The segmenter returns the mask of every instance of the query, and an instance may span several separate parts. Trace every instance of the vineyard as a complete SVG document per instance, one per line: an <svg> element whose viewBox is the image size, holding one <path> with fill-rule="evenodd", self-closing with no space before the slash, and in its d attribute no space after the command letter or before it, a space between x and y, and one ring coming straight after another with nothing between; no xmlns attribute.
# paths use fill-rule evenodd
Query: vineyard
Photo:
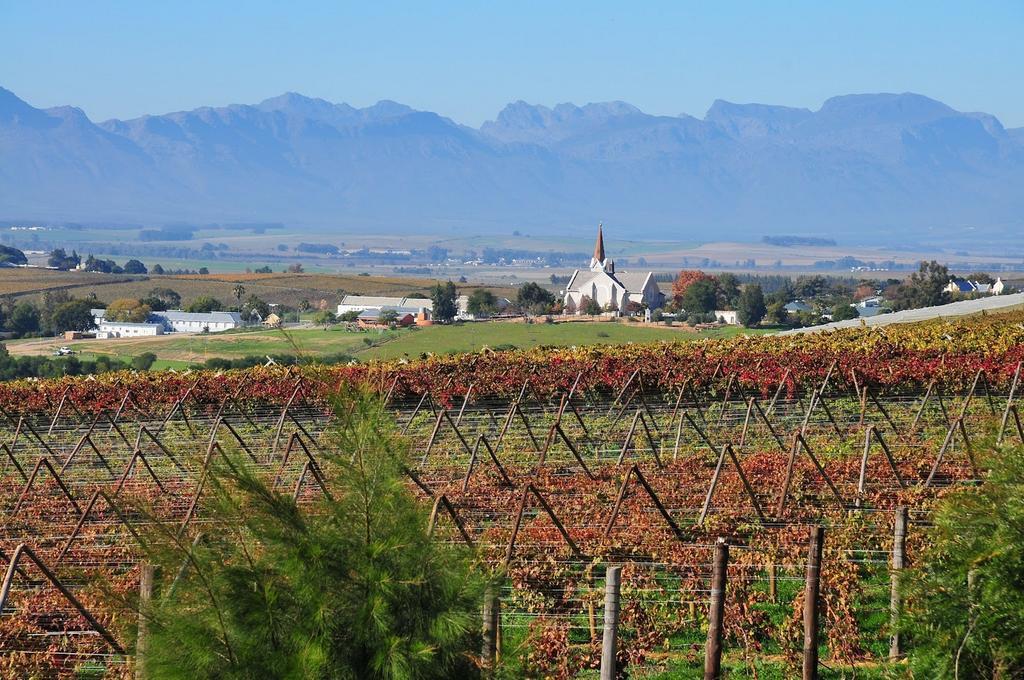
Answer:
<svg viewBox="0 0 1024 680"><path fill-rule="evenodd" d="M206 474L218 454L236 452L277 489L305 503L325 491L318 456L333 419L326 397L341 383L360 383L378 391L411 446L407 486L431 508L429 527L436 540L472 545L485 566L504 577L495 599L497 655L518 656L536 676L571 678L600 665L606 568L621 564L618 663L636 676L682 665L700 676L710 626L736 671L756 673L763 659L790 670L808 662L805 623L809 611L822 623L811 663L835 671L870 667L907 652L889 627L900 569L923 550L932 507L950 489L979 482L997 442L1024 442L1018 404L1024 347L1021 315L781 338L738 338L730 341L478 354L339 367L214 373L115 375L91 379L13 383L0 387L0 498L4 510L0 558L7 567L0 596L0 677L131 676L138 622L110 601L109 590L134 598L144 577L138 545L150 519L133 511L143 502L185 542L217 529L203 503ZM713 604L712 576L726 593L720 611ZM811 571L819 594L805 607Z"/></svg>

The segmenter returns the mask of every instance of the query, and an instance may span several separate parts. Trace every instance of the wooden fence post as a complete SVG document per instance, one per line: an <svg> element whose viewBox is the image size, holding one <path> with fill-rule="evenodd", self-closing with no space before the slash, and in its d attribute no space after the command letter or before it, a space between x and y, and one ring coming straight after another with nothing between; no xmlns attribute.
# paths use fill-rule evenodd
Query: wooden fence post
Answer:
<svg viewBox="0 0 1024 680"><path fill-rule="evenodd" d="M721 676L721 668L723 621L725 602L725 592L727 581L727 571L729 548L724 539L719 538L715 546L710 599L708 631L705 654L705 661L704 680L718 680Z"/></svg>
<svg viewBox="0 0 1024 680"><path fill-rule="evenodd" d="M825 531L823 527L811 527L805 589L804 612L804 638L802 680L818 680L818 625L819 621L818 612L818 604L820 588L820 577L822 550Z"/></svg>
<svg viewBox="0 0 1024 680"><path fill-rule="evenodd" d="M152 596L155 568L152 564L142 563L140 567L139 608L138 632L136 645L135 666L135 680L142 680L145 676L144 665L148 642L148 609Z"/></svg>
<svg viewBox="0 0 1024 680"><path fill-rule="evenodd" d="M892 661L901 658L901 642L898 627L898 621L901 611L902 605L900 589L900 573L905 567L907 528L908 522L908 511L906 506L899 506L895 513L895 522L892 563L890 607L890 623L891 631L889 657Z"/></svg>
<svg viewBox="0 0 1024 680"><path fill-rule="evenodd" d="M484 597L483 612L483 636L482 665L485 677L492 677L496 665L498 638L498 623L500 615L500 602L496 585L487 586Z"/></svg>
<svg viewBox="0 0 1024 680"><path fill-rule="evenodd" d="M619 620L620 598L621 566L610 566L606 568L605 585L605 595L602 655L600 669L600 680L615 680L616 674L617 629Z"/></svg>

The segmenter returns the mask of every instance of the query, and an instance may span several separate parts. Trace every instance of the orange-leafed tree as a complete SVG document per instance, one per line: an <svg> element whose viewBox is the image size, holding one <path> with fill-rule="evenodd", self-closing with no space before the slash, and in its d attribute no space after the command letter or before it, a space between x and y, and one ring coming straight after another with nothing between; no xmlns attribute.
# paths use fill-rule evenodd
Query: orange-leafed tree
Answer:
<svg viewBox="0 0 1024 680"><path fill-rule="evenodd" d="M689 286L698 281L703 280L714 278L699 270L681 270L678 274L672 285L672 297L676 304L679 304Z"/></svg>

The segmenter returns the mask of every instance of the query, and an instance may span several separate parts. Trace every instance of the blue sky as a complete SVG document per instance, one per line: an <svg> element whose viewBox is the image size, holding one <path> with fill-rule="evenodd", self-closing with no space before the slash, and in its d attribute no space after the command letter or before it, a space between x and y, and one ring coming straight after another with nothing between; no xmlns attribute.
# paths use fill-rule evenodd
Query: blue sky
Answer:
<svg viewBox="0 0 1024 680"><path fill-rule="evenodd" d="M475 125L494 117L505 103L519 99L548 105L621 99L655 114L702 116L714 99L817 107L832 94L917 91L961 109L992 112L1009 127L1024 126L1024 1L965 2L549 2L474 3L314 2L27 2L0 0L0 83L37 107L77 104L95 121L232 103L253 103L288 90L363 107L380 99L392 99Z"/></svg>

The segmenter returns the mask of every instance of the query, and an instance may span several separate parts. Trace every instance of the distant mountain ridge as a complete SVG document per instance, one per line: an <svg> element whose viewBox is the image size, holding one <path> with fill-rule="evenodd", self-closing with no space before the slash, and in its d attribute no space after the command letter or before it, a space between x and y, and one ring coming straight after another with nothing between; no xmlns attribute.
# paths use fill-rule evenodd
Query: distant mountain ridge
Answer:
<svg viewBox="0 0 1024 680"><path fill-rule="evenodd" d="M650 115L623 101L548 107L514 101L478 129L388 100L362 109L288 92L253 105L236 105L94 123L73 106L38 110L0 87L0 218L136 222L280 221L318 229L387 228L399 231L488 233L523 227L588 228L600 218L639 237L713 240L799 232L849 240L938 239L962 236L998 238L1024 228L1024 129L1006 129L990 114L961 112L917 94L866 94L832 97L817 110L716 100L704 117Z"/></svg>

